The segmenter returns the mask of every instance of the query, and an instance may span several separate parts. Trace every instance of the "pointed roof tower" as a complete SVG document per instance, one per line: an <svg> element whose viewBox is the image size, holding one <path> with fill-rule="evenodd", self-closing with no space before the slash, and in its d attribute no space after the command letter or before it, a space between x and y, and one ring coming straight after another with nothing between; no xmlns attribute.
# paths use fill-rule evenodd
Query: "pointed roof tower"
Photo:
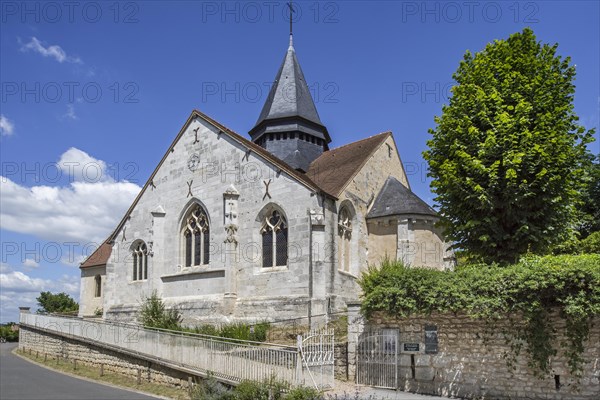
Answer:
<svg viewBox="0 0 600 400"><path fill-rule="evenodd" d="M293 43L293 37L290 31L290 43L283 61L255 126L249 132L252 140L294 168L306 172L311 162L327 150L331 139L326 128L321 121L299 63L297 59Z"/></svg>

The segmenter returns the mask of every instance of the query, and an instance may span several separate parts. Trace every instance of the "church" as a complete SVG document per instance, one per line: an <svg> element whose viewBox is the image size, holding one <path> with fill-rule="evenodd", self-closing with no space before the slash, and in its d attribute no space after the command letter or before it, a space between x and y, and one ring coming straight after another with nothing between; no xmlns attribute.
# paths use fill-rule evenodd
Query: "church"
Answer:
<svg viewBox="0 0 600 400"><path fill-rule="evenodd" d="M412 192L399 153L399 148L391 132L384 132L330 150L331 134L319 116L297 57L290 34L290 43L258 119L246 138L197 110L193 111L124 216L104 243L81 264L80 317L101 316L107 319L133 321L143 300L155 291L169 307L178 307L185 323L276 320L314 318L345 309L347 304L359 300L360 290L357 280L363 271L387 258L402 260L406 265L442 269L453 267L453 255L435 223L438 219L436 212Z"/></svg>

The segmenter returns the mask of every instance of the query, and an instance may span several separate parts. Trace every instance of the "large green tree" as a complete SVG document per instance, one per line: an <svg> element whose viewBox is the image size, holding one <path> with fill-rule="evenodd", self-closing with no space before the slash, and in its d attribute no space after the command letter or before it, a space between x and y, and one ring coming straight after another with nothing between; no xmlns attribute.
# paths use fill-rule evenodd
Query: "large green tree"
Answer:
<svg viewBox="0 0 600 400"><path fill-rule="evenodd" d="M57 294L54 294L48 291L40 292L40 296L36 298L39 306L38 313L64 313L77 311L79 307L78 303L74 301L72 297L66 293L62 292Z"/></svg>
<svg viewBox="0 0 600 400"><path fill-rule="evenodd" d="M593 131L587 131L579 124L573 106L575 67L570 64L570 58L557 55L557 45L539 44L532 30L528 28L503 40L496 40L474 55L467 51L453 77L456 82L448 105L443 107L441 117L435 117L436 127L429 130L433 136L424 155L429 164L432 186L449 239L454 240L456 248L466 250L468 254L487 262L510 263L526 252L543 253L573 233L579 194L585 187L585 165L589 165L589 155L586 144L592 141Z"/></svg>

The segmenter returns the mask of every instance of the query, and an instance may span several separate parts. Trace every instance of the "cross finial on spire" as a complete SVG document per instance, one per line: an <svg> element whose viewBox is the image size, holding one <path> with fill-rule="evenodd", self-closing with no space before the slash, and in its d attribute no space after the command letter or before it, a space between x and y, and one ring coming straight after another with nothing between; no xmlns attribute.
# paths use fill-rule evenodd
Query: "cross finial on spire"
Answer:
<svg viewBox="0 0 600 400"><path fill-rule="evenodd" d="M290 46L292 46L293 26L293 14L295 11L293 8L293 4L291 0L288 4L289 10L290 11L289 15L290 33Z"/></svg>

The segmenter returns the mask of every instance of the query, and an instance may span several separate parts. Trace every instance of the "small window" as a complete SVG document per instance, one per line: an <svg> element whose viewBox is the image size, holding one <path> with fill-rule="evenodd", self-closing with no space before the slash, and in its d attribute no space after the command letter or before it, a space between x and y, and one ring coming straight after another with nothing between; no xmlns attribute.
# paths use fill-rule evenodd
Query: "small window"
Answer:
<svg viewBox="0 0 600 400"><path fill-rule="evenodd" d="M94 293L95 297L101 297L102 287L102 279L100 275L96 275L95 278L95 289Z"/></svg>
<svg viewBox="0 0 600 400"><path fill-rule="evenodd" d="M148 273L148 253L146 244L142 241L139 241L134 244L132 251L133 267L132 280L135 281L143 280L147 279Z"/></svg>
<svg viewBox="0 0 600 400"><path fill-rule="evenodd" d="M287 222L284 216L278 210L273 210L265 216L261 229L262 241L263 267L266 268L278 266L286 266L288 259L288 233Z"/></svg>

